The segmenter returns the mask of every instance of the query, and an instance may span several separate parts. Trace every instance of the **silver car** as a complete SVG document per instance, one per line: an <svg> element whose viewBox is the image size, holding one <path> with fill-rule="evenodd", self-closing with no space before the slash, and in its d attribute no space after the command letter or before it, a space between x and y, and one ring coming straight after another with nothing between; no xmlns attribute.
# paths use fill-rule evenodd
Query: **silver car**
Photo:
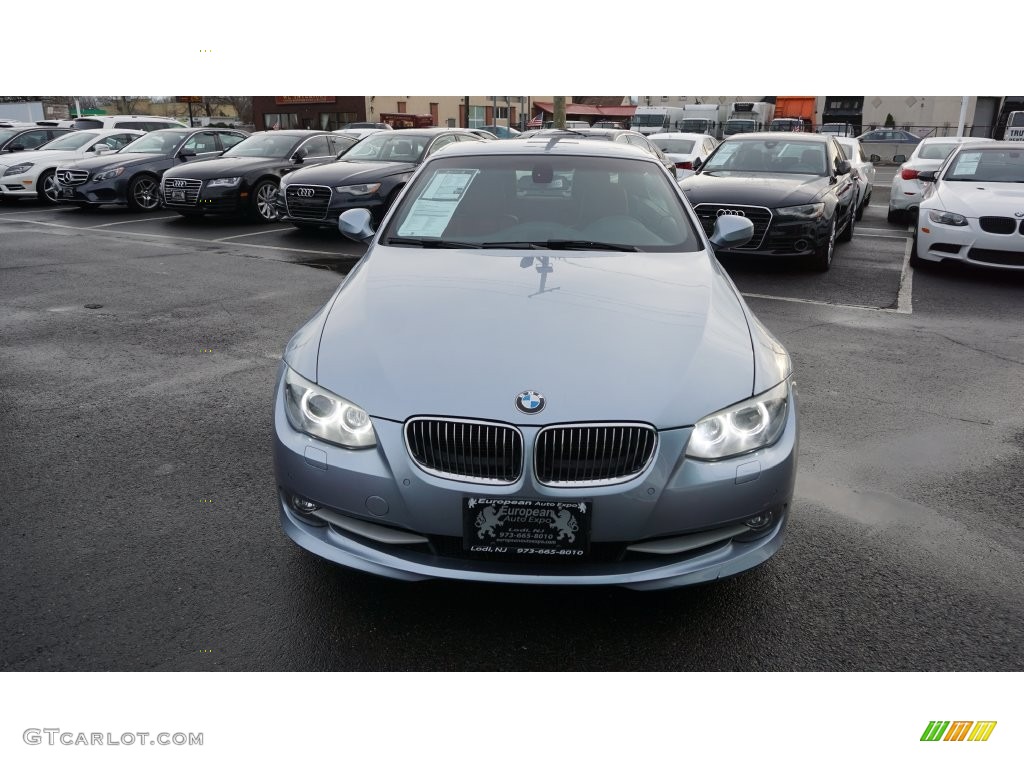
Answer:
<svg viewBox="0 0 1024 768"><path fill-rule="evenodd" d="M367 210L347 210L338 223L343 234L369 242L369 249L332 298L296 333L285 349L275 395L274 458L282 526L298 545L335 563L397 579L441 578L529 584L618 585L644 591L718 580L763 564L782 544L797 466L797 395L788 353L751 312L713 254L713 247L735 248L752 237L751 222L722 210L709 240L676 183L656 157L634 146L569 137L452 144L426 159L374 234Z"/></svg>

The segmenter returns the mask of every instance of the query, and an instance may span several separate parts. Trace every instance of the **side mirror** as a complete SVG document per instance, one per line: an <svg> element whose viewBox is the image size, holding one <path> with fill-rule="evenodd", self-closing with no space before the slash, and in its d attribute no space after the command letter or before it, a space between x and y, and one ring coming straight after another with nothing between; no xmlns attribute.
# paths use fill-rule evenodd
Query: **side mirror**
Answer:
<svg viewBox="0 0 1024 768"><path fill-rule="evenodd" d="M710 241L713 247L717 250L722 249L727 250L740 247L746 244L753 238L754 226L752 222L745 217L728 214L717 217Z"/></svg>
<svg viewBox="0 0 1024 768"><path fill-rule="evenodd" d="M291 162L298 164L303 164L304 160L303 156L297 152L291 158Z"/></svg>
<svg viewBox="0 0 1024 768"><path fill-rule="evenodd" d="M838 175L850 173L851 169L851 163L847 160L839 160L836 165L836 171Z"/></svg>
<svg viewBox="0 0 1024 768"><path fill-rule="evenodd" d="M8 151L14 152L15 151L22 151L26 148L21 144L14 144L7 147Z"/></svg>
<svg viewBox="0 0 1024 768"><path fill-rule="evenodd" d="M109 145L102 143L94 145L91 151L95 152L97 154L103 154L112 151L111 147Z"/></svg>
<svg viewBox="0 0 1024 768"><path fill-rule="evenodd" d="M904 154L896 154L893 158L893 162L899 164L905 163L908 157Z"/></svg>
<svg viewBox="0 0 1024 768"><path fill-rule="evenodd" d="M875 154L871 154L869 158L870 162L875 163L881 162L881 158L879 155Z"/></svg>
<svg viewBox="0 0 1024 768"><path fill-rule="evenodd" d="M937 180L937 171L920 171L917 177L919 181L924 182L933 182Z"/></svg>
<svg viewBox="0 0 1024 768"><path fill-rule="evenodd" d="M702 159L698 157L692 161L692 169L695 171L699 170L702 167L703 163Z"/></svg>
<svg viewBox="0 0 1024 768"><path fill-rule="evenodd" d="M341 234L350 239L360 242L367 242L374 236L375 232L371 226L371 216L369 210L362 208L345 210L338 218L338 227Z"/></svg>
<svg viewBox="0 0 1024 768"><path fill-rule="evenodd" d="M195 152L188 151L183 149L178 154L179 160L186 161L196 156Z"/></svg>

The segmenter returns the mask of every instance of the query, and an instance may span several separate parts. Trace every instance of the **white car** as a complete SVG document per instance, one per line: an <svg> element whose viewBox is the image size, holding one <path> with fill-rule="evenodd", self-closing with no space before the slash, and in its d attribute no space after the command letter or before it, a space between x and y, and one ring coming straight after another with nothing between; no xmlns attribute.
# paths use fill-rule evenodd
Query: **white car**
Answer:
<svg viewBox="0 0 1024 768"><path fill-rule="evenodd" d="M898 169L892 181L887 220L891 223L900 223L908 215L912 216L918 208L924 194L924 186L917 176L921 171L936 171L955 148L963 143L976 142L988 142L992 139L966 136L962 137L934 137L921 140L916 146L912 154Z"/></svg>
<svg viewBox="0 0 1024 768"><path fill-rule="evenodd" d="M353 137L357 140L360 140L366 136L386 130L381 128L347 128L331 131L335 134Z"/></svg>
<svg viewBox="0 0 1024 768"><path fill-rule="evenodd" d="M869 203L871 196L876 174L874 165L868 160L858 139L850 137L836 137L835 142L839 143L851 165L851 171L857 183L857 198L855 219L858 221L862 219L864 211Z"/></svg>
<svg viewBox="0 0 1024 768"><path fill-rule="evenodd" d="M648 135L648 140L664 152L667 157L675 164L677 179L681 180L693 174L694 170L693 165L694 161L698 159L703 163L720 142L711 135L706 134L671 132L666 132Z"/></svg>
<svg viewBox="0 0 1024 768"><path fill-rule="evenodd" d="M963 143L937 171L923 171L918 177L928 183L924 198L920 203L918 220L910 262L916 266L946 260L956 260L990 268L1024 270L1024 147L1018 142Z"/></svg>
<svg viewBox="0 0 1024 768"><path fill-rule="evenodd" d="M0 160L0 198L36 198L42 202L57 203L54 175L58 166L85 158L95 157L105 152L117 151L138 137L144 135L145 131L129 129L99 129L75 131L61 135L36 149L3 156Z"/></svg>

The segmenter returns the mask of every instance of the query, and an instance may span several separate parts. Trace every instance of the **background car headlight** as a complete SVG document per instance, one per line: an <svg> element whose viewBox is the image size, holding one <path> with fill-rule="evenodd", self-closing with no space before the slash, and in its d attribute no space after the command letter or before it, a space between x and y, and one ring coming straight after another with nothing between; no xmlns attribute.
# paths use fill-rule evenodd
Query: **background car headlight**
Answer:
<svg viewBox="0 0 1024 768"><path fill-rule="evenodd" d="M816 203L803 205L786 207L775 209L780 216L791 218L804 219L814 219L819 218L823 215L825 207L824 203Z"/></svg>
<svg viewBox="0 0 1024 768"><path fill-rule="evenodd" d="M759 395L701 419L695 426L686 449L686 455L693 458L713 460L726 458L746 453L771 445L779 438L785 426L790 388L790 378L775 387Z"/></svg>
<svg viewBox="0 0 1024 768"><path fill-rule="evenodd" d="M366 195L376 193L381 186L381 183L375 183L373 184L361 184L335 187L335 190L340 193L347 193L356 196Z"/></svg>
<svg viewBox="0 0 1024 768"><path fill-rule="evenodd" d="M100 172L94 175L92 181L100 181L121 176L125 169L124 167L118 167L106 171Z"/></svg>
<svg viewBox="0 0 1024 768"><path fill-rule="evenodd" d="M225 177L213 179L207 182L207 187L217 187L221 186L226 187L230 187L238 185L242 177Z"/></svg>
<svg viewBox="0 0 1024 768"><path fill-rule="evenodd" d="M286 414L290 423L295 429L328 442L348 448L363 448L376 446L375 432L367 412L341 397L303 378L291 368L287 368L284 384L284 402Z"/></svg>
<svg viewBox="0 0 1024 768"><path fill-rule="evenodd" d="M4 173L3 176L11 176L21 174L26 172L33 167L33 163L23 163L9 167Z"/></svg>
<svg viewBox="0 0 1024 768"><path fill-rule="evenodd" d="M967 218L960 214L938 210L929 210L928 214L930 222L954 226L967 226Z"/></svg>

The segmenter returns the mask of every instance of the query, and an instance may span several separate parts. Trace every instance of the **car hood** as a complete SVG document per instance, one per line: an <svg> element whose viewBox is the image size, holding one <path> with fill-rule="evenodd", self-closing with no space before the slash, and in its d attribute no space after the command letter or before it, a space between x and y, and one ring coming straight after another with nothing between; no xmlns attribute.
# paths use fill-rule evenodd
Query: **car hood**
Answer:
<svg viewBox="0 0 1024 768"><path fill-rule="evenodd" d="M83 158L65 163L60 167L82 169L92 171L97 171L107 168L115 168L120 166L132 167L160 160L166 159L167 155L156 153L111 153L98 157Z"/></svg>
<svg viewBox="0 0 1024 768"><path fill-rule="evenodd" d="M245 175L250 172L279 167L287 167L289 163L288 159L276 158L230 157L220 157L216 158L190 161L165 172L166 178L181 177L207 179Z"/></svg>
<svg viewBox="0 0 1024 768"><path fill-rule="evenodd" d="M758 173L716 171L709 173L699 173L689 177L680 185L693 206L704 202L757 205L780 207L803 204L815 201L828 189L830 182L828 177L802 174L785 174L773 175Z"/></svg>
<svg viewBox="0 0 1024 768"><path fill-rule="evenodd" d="M1019 220L1018 213L1024 210L1024 185L1011 182L961 182L942 182L939 188L933 188L932 203L929 207L934 207L974 218L981 216L1004 216Z"/></svg>
<svg viewBox="0 0 1024 768"><path fill-rule="evenodd" d="M411 173L419 166L414 163L398 162L350 161L341 160L327 163L309 168L298 169L287 176L287 184L322 184L330 186L345 182L362 183L394 175Z"/></svg>
<svg viewBox="0 0 1024 768"><path fill-rule="evenodd" d="M33 150L28 152L7 154L0 159L0 164L7 166L17 165L26 162L31 162L37 166L49 163L62 163L66 161L72 161L86 156L86 152L82 150ZM110 152L105 156L109 157ZM89 155L90 158L96 155Z"/></svg>
<svg viewBox="0 0 1024 768"><path fill-rule="evenodd" d="M317 349L302 332L292 342L285 360L300 373L367 410L372 416L398 421L424 414L479 418L529 424L597 420L643 421L662 428L690 425L711 412L751 396L754 382L754 359L750 332L739 298L720 266L703 252L680 254L616 253L538 257L523 251L432 250L378 247L350 275L324 319L315 371L309 370L309 355ZM539 417L526 417L513 406L517 393L532 389L544 395L548 405Z"/></svg>

